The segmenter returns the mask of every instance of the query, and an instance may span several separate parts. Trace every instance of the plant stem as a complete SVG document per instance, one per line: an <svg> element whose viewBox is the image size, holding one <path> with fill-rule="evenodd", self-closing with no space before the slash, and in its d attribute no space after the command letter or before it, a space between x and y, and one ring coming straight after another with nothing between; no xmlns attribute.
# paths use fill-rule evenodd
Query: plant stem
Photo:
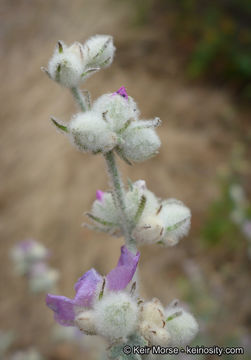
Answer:
<svg viewBox="0 0 251 360"><path fill-rule="evenodd" d="M71 92L72 92L74 98L80 107L83 112L87 111L86 110L86 106L84 97L80 89L76 87L72 87L74 88L71 88Z"/></svg>
<svg viewBox="0 0 251 360"><path fill-rule="evenodd" d="M120 221L124 236L125 236L126 244L130 250L136 253L137 250L136 245L134 240L131 236L131 225L128 219L126 212L125 200L123 183L120 176L116 163L114 153L111 151L104 154L104 156L107 165L111 183L112 185L114 202L117 209L119 213Z"/></svg>
<svg viewBox="0 0 251 360"><path fill-rule="evenodd" d="M119 214L120 222L127 246L132 252L136 253L137 249L135 240L131 236L131 225L126 213L125 199L123 181L122 183L121 177L116 164L114 153L110 151L106 153L105 152L104 156L107 165L111 183L112 187L113 195L114 202ZM87 109L84 97L79 88L73 87L75 88L71 88L71 91L75 100L80 107L84 113Z"/></svg>

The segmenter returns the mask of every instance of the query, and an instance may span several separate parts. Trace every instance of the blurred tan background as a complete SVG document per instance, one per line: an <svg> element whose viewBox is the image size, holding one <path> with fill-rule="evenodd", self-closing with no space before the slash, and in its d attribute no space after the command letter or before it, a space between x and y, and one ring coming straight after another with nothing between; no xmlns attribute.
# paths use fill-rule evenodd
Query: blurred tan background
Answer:
<svg viewBox="0 0 251 360"><path fill-rule="evenodd" d="M102 156L83 155L74 150L62 135L57 133L49 121L51 114L67 122L77 109L69 92L51 81L40 71L40 67L46 65L58 38L69 44L76 40L83 41L93 34L112 34L117 50L113 65L90 78L84 85L95 98L106 92L113 92L123 85L137 102L144 119L160 116L163 125L157 130L163 143L159 155L149 161L130 167L119 162L125 181L129 176L132 180L145 179L149 188L161 197L175 197L185 202L192 210L192 228L189 237L181 241L175 248L163 249L156 246L141 248L140 270L142 294L147 298L158 297L166 304L175 297L187 302L187 288L192 288L186 264L196 264L208 288L207 298L219 305L221 315L203 331L214 335L217 342L224 343L226 337L236 337L238 344L243 336L246 340L251 321L250 300L250 263L246 254L246 242L242 239L237 251L229 252L225 243L221 248L205 248L201 242L200 229L205 220L210 203L220 195L216 176L227 168L235 142L247 142L251 109L234 95L231 88L219 86L202 80L190 81L186 76L182 57L168 28L168 19L157 15L142 25L135 24L135 9L129 2L109 0L57 0L53 1L39 0L1 0L1 106L0 157L1 161L0 218L1 243L0 258L0 306L1 330L14 330L17 337L12 349L24 349L35 345L47 359L89 359L90 354L70 344L55 344L51 341L49 332L53 323L52 313L45 306L44 295L29 295L25 280L14 277L8 251L18 241L32 237L45 244L53 253L51 264L62 272L59 286L60 294L73 297L73 286L77 278L92 267L105 274L116 265L122 240L95 233L80 227L84 219L83 213L90 208L97 189L107 190L107 177ZM250 196L250 168L242 176L246 191ZM220 314L216 304L211 311ZM193 309L196 317L196 305Z"/></svg>

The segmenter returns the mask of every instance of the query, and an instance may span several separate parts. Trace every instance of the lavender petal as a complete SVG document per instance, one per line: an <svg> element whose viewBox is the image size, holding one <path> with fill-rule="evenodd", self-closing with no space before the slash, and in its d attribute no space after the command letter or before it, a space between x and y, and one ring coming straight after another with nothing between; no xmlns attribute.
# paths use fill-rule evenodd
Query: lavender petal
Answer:
<svg viewBox="0 0 251 360"><path fill-rule="evenodd" d="M74 302L73 300L63 296L59 296L51 294L47 294L46 301L47 306L52 310L54 311L54 317L57 322L61 325L66 326L74 326L75 313L74 312Z"/></svg>
<svg viewBox="0 0 251 360"><path fill-rule="evenodd" d="M74 304L78 306L89 307L91 307L93 299L94 298L98 283L103 280L101 275L97 273L95 269L92 269L87 272L79 279L75 285L76 296L75 296L74 300Z"/></svg>
<svg viewBox="0 0 251 360"><path fill-rule="evenodd" d="M138 251L136 255L135 255L124 246L122 247L121 248L121 255L119 259L118 263L115 269L111 270L107 276L106 278L107 282L108 288L115 291L122 290L126 287L133 277L136 270L140 255Z"/></svg>

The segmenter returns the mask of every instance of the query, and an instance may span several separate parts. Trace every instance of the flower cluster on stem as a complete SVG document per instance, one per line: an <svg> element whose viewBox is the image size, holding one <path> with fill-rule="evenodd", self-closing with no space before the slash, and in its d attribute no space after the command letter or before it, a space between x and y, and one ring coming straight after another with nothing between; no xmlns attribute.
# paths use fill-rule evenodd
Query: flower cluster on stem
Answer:
<svg viewBox="0 0 251 360"><path fill-rule="evenodd" d="M182 346L190 342L195 336L198 330L198 325L194 317L176 302L170 304L165 308L156 297L150 301L143 300L138 293L138 280L136 274L139 257L138 247L145 244L158 244L164 246L173 246L189 231L191 215L190 210L181 201L174 199L159 199L154 193L147 189L145 181L139 180L125 187L118 169L115 156L119 156L129 165L147 160L157 153L161 144L156 129L161 123L159 118L147 120L140 118L140 113L136 103L123 86L116 91L102 95L91 104L89 92L82 92L79 87L81 83L96 72L112 63L115 51L112 37L104 35L96 35L82 44L78 43L68 46L59 41L47 69L43 69L51 79L63 86L68 87L80 108L80 112L74 115L67 124L53 117L51 120L58 130L81 152L103 155L108 171L111 189L107 191L98 190L91 211L86 213L90 221L84 225L92 229L105 232L115 236L124 236L125 240L117 266L106 277L102 276L94 269L87 271L75 284L76 293L74 299L56 295L47 294L46 304L53 310L57 323L66 326L75 326L87 335L100 335L106 338L109 344L109 359L123 359L127 357L122 350L125 343L147 345ZM140 359L133 356L129 359Z"/></svg>

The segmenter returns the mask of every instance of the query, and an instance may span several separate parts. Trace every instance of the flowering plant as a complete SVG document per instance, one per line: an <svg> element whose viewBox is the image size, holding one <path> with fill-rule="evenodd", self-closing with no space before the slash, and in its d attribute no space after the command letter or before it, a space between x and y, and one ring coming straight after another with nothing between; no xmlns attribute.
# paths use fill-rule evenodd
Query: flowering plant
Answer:
<svg viewBox="0 0 251 360"><path fill-rule="evenodd" d="M89 92L80 90L79 85L91 75L112 63L115 51L112 36L98 35L91 38L83 45L77 42L67 47L63 42L59 41L47 69L43 69L51 79L63 86L69 88L80 108L80 112L73 116L68 125L53 117L52 122L60 132L64 134L79 151L94 154L102 154L107 164L111 190L105 192L98 190L91 211L86 214L91 222L83 224L92 229L108 233L114 236L124 236L125 240L117 266L106 277L102 276L94 269L87 271L75 284L76 293L74 299L56 295L47 294L46 304L53 310L56 322L64 326L75 326L88 335L100 335L107 339L109 346L107 355L109 359L142 359L139 354L125 352L126 346L139 345L184 346L194 338L198 330L198 325L194 317L175 301L165 308L156 297L150 301L143 300L138 293L138 279L137 268L139 257L138 247L144 244L157 244L163 246L173 246L189 232L191 214L189 209L180 201L173 199L160 200L147 188L145 181L141 180L131 183L125 188L116 164L115 153L128 164L144 161L155 155L160 147L160 140L155 130L160 124L160 119L143 120L139 118L140 112L133 98L128 95L124 86L117 91L103 95L91 104Z"/></svg>
<svg viewBox="0 0 251 360"><path fill-rule="evenodd" d="M55 288L55 286L59 277L59 272L55 269L51 268L47 263L50 256L50 251L40 243L32 239L27 239L16 244L11 250L10 255L14 263L14 270L16 274L27 277L29 285L29 289L33 292L38 292L49 291Z"/></svg>

